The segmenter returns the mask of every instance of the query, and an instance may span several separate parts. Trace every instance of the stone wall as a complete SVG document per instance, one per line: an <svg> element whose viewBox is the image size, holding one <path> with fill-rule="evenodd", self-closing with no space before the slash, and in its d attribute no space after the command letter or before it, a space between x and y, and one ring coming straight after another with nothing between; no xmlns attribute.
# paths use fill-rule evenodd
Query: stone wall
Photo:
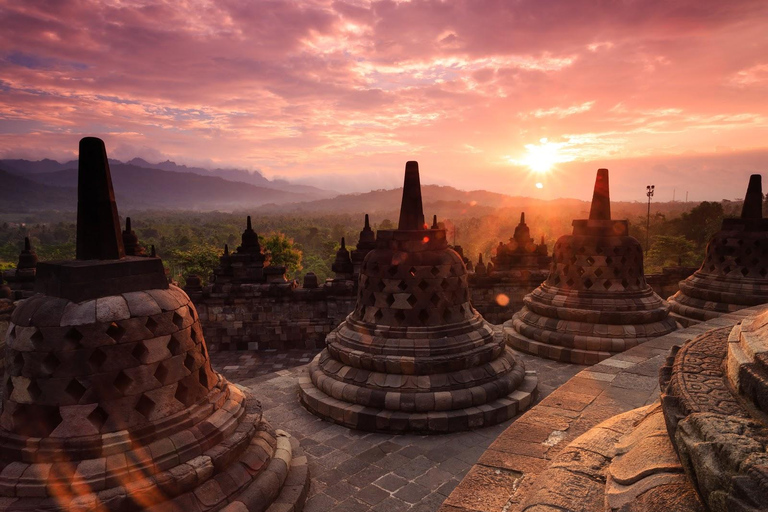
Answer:
<svg viewBox="0 0 768 512"><path fill-rule="evenodd" d="M494 272L488 275L469 274L469 282L472 304L483 316L489 322L495 324L501 324L510 319L514 313L520 310L523 305L523 298L537 287L547 278L548 270L512 270L514 271Z"/></svg>
<svg viewBox="0 0 768 512"><path fill-rule="evenodd" d="M662 299L666 300L673 295L679 290L679 283L694 273L699 267L673 267L669 268L664 268L661 274L645 274L646 281L651 287Z"/></svg>
<svg viewBox="0 0 768 512"><path fill-rule="evenodd" d="M233 350L307 349L325 347L325 336L344 320L355 307L355 287L351 281L328 282L319 288L298 288L295 283L225 285L218 293L210 286L197 293L190 294L200 316L207 345L211 352Z"/></svg>
<svg viewBox="0 0 768 512"><path fill-rule="evenodd" d="M2 373L4 366L5 342L10 322L11 316L15 308L15 304L12 300L0 299L0 373Z"/></svg>

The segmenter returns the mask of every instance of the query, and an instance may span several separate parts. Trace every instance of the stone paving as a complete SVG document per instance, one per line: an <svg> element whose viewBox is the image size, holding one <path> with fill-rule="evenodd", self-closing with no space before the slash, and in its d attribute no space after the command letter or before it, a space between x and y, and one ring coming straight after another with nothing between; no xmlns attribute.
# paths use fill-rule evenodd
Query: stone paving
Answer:
<svg viewBox="0 0 768 512"><path fill-rule="evenodd" d="M252 389L263 404L265 418L298 439L308 459L311 478L309 497L305 507L306 512L327 511L436 511L484 451L515 419L489 428L454 434L429 436L377 434L351 430L322 420L306 411L298 401L298 377L318 351L289 351L241 352L220 352L211 354L212 366L229 380ZM522 355L527 370L536 370L538 375L540 399L544 398L584 367Z"/></svg>

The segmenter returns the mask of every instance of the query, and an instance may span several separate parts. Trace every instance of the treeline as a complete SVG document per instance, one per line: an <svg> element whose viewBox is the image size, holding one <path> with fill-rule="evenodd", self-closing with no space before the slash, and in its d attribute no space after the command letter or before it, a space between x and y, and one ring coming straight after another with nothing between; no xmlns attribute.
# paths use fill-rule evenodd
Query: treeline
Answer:
<svg viewBox="0 0 768 512"><path fill-rule="evenodd" d="M233 252L239 244L246 222L246 213L145 211L131 213L132 227L147 250L152 244L163 259L170 276L183 284L184 275L196 272L205 282L217 264L226 243ZM272 264L287 265L289 278L300 278L308 272L314 272L321 280L332 276L331 266L343 236L349 249L354 248L364 223L364 215L304 213L293 215L252 216L253 227L260 236L263 248ZM702 202L683 212L660 209L666 213L652 212L650 222L650 248L645 259L646 273L660 272L663 267L676 265L697 266L701 263L707 241L718 230L724 217L739 215L740 202ZM0 268L15 267L25 236L29 236L41 261L72 258L75 254L75 215L41 214L25 217L24 222L0 222ZM466 256L476 263L479 252L489 259L500 241L509 239L520 219L520 212L510 209L478 208L463 212L454 206L450 212L457 216L440 218L448 231L449 242L461 245ZM550 250L559 236L571 232L571 219L587 217L580 205L566 212L532 208L526 212L526 221L537 244L543 236ZM630 216L630 233L646 246L646 216ZM393 213L383 218L371 217L372 229L393 229L398 219ZM614 218L626 218L626 212L614 211Z"/></svg>

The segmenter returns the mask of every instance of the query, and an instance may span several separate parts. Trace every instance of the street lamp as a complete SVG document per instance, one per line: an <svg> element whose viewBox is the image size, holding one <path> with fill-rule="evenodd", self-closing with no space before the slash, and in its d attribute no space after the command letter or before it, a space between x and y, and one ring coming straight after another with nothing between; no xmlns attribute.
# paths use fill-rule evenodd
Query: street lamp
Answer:
<svg viewBox="0 0 768 512"><path fill-rule="evenodd" d="M655 185L649 185L646 187L647 191L646 195L647 195L648 199L647 220L646 239L646 257L649 250L650 244L650 209L651 199L654 194Z"/></svg>

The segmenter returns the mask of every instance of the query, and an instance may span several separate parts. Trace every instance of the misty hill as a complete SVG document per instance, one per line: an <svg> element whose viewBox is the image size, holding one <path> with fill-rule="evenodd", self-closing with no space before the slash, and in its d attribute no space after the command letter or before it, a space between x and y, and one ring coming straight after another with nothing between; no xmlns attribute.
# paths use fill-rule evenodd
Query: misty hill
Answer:
<svg viewBox="0 0 768 512"><path fill-rule="evenodd" d="M328 198L335 196L334 192L307 185L294 184L285 180L269 180L257 171L251 172L240 169L209 169L179 165L171 161L167 161L156 164L150 163L140 158L134 158L124 164L147 169L155 169L168 172L187 174L192 174L209 177L216 177L231 181L246 183L260 187L302 194L297 200L314 200ZM77 160L62 163L49 159L45 159L38 161L32 161L21 159L0 160L0 167L11 173L35 179L35 175L77 168ZM124 165L120 160L108 159L111 166Z"/></svg>
<svg viewBox="0 0 768 512"><path fill-rule="evenodd" d="M137 210L147 209L228 210L243 208L252 208L270 203L285 203L295 201L305 201L313 197L305 194L284 191L237 182L229 181L215 176L202 176L197 174L165 171L112 162L110 166L117 201L121 208ZM71 168L53 172L43 172L26 175L28 179L17 177L25 182L33 181L47 188L69 187L74 190L77 185L77 168ZM38 210L47 208L45 202L38 201L36 196L27 195L28 188L13 192L14 183L10 187L15 204L22 204L27 208ZM76 209L76 200L69 203L69 209Z"/></svg>
<svg viewBox="0 0 768 512"><path fill-rule="evenodd" d="M76 188L44 185L22 177L0 170L0 213L23 213L31 211L44 209L51 210L70 210L76 208Z"/></svg>

